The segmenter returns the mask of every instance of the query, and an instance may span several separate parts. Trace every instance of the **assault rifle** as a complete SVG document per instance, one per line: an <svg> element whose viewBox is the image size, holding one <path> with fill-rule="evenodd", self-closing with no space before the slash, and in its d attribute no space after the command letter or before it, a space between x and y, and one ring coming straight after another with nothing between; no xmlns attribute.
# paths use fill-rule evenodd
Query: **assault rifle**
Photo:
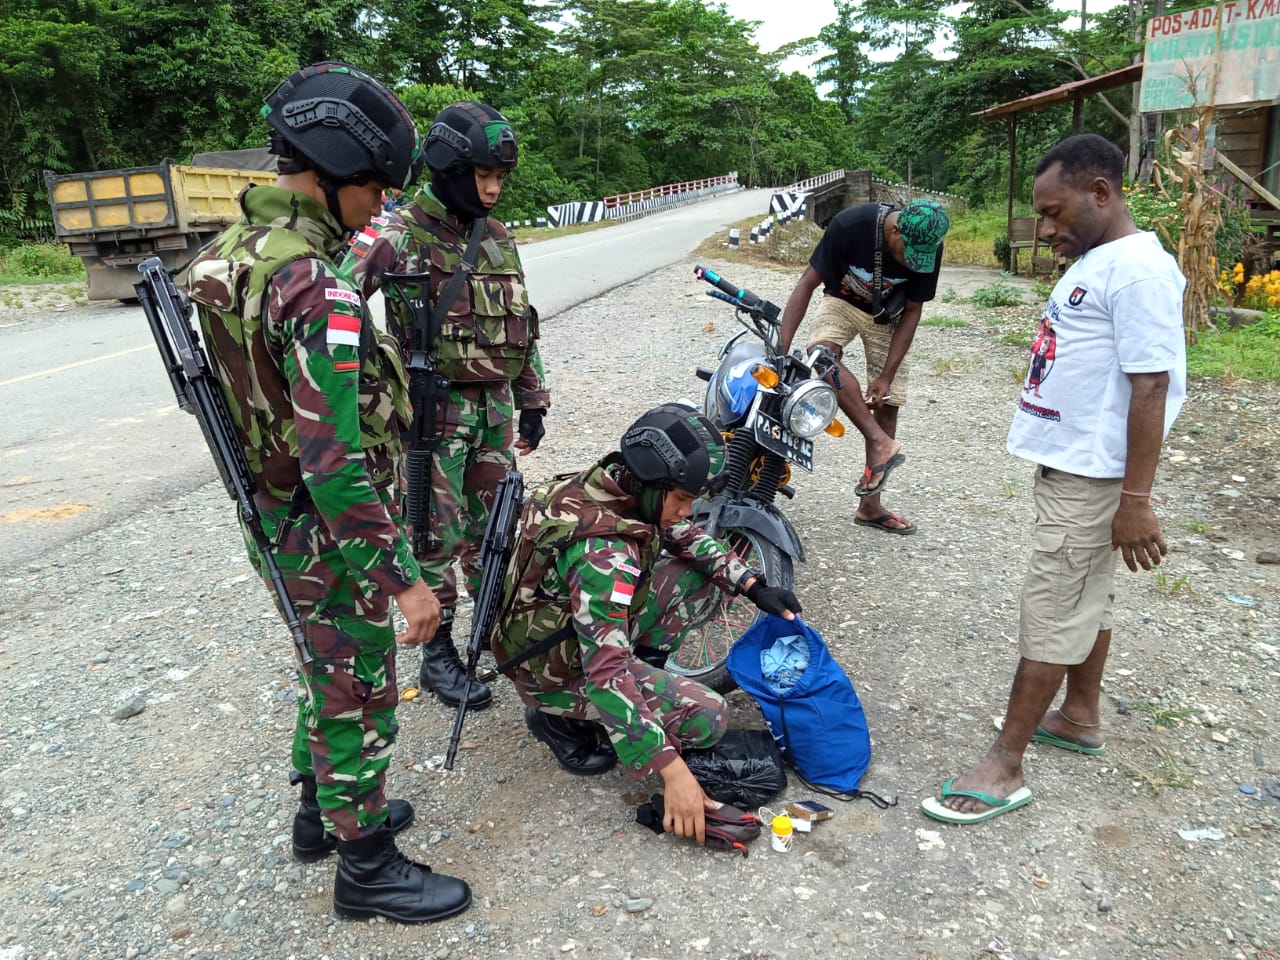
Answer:
<svg viewBox="0 0 1280 960"><path fill-rule="evenodd" d="M302 628L272 551L273 546L266 536L254 498L257 486L236 432L221 387L191 324L191 304L187 297L177 289L159 257L150 257L137 267L144 278L133 286L146 316L181 410L195 415L228 494L237 503L244 527L250 532L265 565L282 614L303 663L312 662Z"/></svg>
<svg viewBox="0 0 1280 960"><path fill-rule="evenodd" d="M481 546L479 560L482 569L480 586L474 605L464 684L444 763L444 769L452 770L459 745L470 693L481 651L492 635L505 584L506 573L514 547L515 535L523 503L523 474L516 470L510 470L498 485L492 510L489 516Z"/></svg>
<svg viewBox="0 0 1280 960"><path fill-rule="evenodd" d="M420 557L436 545L431 537L432 459L440 441L437 429L437 418L440 401L447 393L449 381L436 372L435 365L436 344L443 320L442 311L432 311L429 302L429 273L400 274L386 273L382 279L382 287L387 304L389 330L400 326L392 314L394 301L400 303L407 313L409 348L407 366L412 420L407 439L407 473L406 520L413 527L412 544L414 555Z"/></svg>

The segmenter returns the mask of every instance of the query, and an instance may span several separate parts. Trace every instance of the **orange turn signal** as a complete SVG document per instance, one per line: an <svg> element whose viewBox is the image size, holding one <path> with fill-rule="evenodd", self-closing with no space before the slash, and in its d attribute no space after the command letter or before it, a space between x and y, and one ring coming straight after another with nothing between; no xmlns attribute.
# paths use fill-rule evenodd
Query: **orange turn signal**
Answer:
<svg viewBox="0 0 1280 960"><path fill-rule="evenodd" d="M845 435L846 430L842 422L837 419L833 419L831 423L825 428L825 432L832 437L839 438Z"/></svg>
<svg viewBox="0 0 1280 960"><path fill-rule="evenodd" d="M752 377L763 386L767 388L773 388L777 386L780 381L777 373L771 368L765 365L757 365L752 371Z"/></svg>

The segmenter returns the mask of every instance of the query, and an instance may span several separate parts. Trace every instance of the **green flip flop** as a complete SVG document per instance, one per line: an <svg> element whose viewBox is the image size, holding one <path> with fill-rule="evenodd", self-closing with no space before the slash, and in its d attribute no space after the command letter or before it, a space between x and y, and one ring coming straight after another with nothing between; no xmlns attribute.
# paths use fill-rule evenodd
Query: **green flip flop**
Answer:
<svg viewBox="0 0 1280 960"><path fill-rule="evenodd" d="M1030 789L1024 786L1013 792L1009 797L1001 799L980 791L957 790L952 788L955 778L951 778L944 783L940 791L942 799L927 797L921 803L922 812L927 816L938 821L956 824L971 824L980 823L1009 812L1027 804L1034 800ZM987 805L989 809L979 812L962 812L953 810L945 806L945 801L953 797L967 797L975 799Z"/></svg>
<svg viewBox="0 0 1280 960"><path fill-rule="evenodd" d="M1044 744L1090 756L1099 756L1105 753L1106 749L1105 744L1095 747L1090 747L1053 735L1042 726L1038 726L1031 738L1031 742ZM1003 731L1004 716L993 718L993 725L997 732Z"/></svg>

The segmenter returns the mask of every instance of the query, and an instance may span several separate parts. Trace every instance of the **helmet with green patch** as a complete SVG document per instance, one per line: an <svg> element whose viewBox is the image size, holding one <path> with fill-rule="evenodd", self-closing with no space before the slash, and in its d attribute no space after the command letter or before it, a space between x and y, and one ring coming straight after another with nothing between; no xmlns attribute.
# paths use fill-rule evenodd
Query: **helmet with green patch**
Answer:
<svg viewBox="0 0 1280 960"><path fill-rule="evenodd" d="M415 123L401 101L383 85L351 65L329 60L305 67L280 83L266 99L261 112L270 127L270 150L298 169L314 169L333 184L374 181L400 190L408 184L421 147Z"/></svg>
<svg viewBox="0 0 1280 960"><path fill-rule="evenodd" d="M669 402L643 414L624 434L621 441L621 452L625 466L632 476L643 485L668 490L679 488L693 495L705 494L724 467L725 448L722 436L710 421L690 407Z"/></svg>
<svg viewBox="0 0 1280 960"><path fill-rule="evenodd" d="M426 138L425 157L428 170L438 174L466 167L511 170L518 164L518 144L512 126L502 114L489 105L473 101L461 101L449 105L436 116Z"/></svg>

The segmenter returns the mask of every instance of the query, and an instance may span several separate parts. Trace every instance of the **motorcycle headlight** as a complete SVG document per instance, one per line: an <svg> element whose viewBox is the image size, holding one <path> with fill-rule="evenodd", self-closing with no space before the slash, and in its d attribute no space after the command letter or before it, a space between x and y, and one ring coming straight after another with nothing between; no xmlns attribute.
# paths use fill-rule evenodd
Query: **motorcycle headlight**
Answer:
<svg viewBox="0 0 1280 960"><path fill-rule="evenodd" d="M784 422L791 432L802 438L811 438L822 432L835 417L838 411L838 402L835 390L825 382L818 380L809 380L795 387L783 402L782 411Z"/></svg>

